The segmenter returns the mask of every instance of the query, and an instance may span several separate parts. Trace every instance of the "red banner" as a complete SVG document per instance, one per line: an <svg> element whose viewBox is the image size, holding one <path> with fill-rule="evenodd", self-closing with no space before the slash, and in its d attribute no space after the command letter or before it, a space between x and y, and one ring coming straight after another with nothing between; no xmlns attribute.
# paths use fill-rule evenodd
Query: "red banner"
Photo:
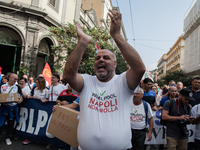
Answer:
<svg viewBox="0 0 200 150"><path fill-rule="evenodd" d="M49 83L49 88L51 85L51 81L52 73L50 67L48 63L46 63L42 73L46 81Z"/></svg>

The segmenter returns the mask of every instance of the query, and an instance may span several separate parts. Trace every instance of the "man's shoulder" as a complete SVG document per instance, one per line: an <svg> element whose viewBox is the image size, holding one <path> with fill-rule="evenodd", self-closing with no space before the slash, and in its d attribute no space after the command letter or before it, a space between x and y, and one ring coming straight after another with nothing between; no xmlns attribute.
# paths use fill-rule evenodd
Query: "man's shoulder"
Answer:
<svg viewBox="0 0 200 150"><path fill-rule="evenodd" d="M169 97L168 96L164 97L160 100L162 101L163 99L163 101L166 100L164 101L169 100Z"/></svg>
<svg viewBox="0 0 200 150"><path fill-rule="evenodd" d="M142 100L143 106L146 107L148 108L146 109L150 108L151 110L151 107L149 103L144 100Z"/></svg>
<svg viewBox="0 0 200 150"><path fill-rule="evenodd" d="M67 89L66 89L62 91L59 96L65 96L69 95Z"/></svg>
<svg viewBox="0 0 200 150"><path fill-rule="evenodd" d="M155 96L155 92L151 90L147 91L149 92L144 92L144 96Z"/></svg>
<svg viewBox="0 0 200 150"><path fill-rule="evenodd" d="M175 99L170 99L172 100L168 100L164 103L163 108L163 109L167 107L169 108L170 106L175 105Z"/></svg>
<svg viewBox="0 0 200 150"><path fill-rule="evenodd" d="M65 87L64 85L59 83L59 84L54 87L66 89L66 85Z"/></svg>
<svg viewBox="0 0 200 150"><path fill-rule="evenodd" d="M1 85L1 87L4 86L8 86L8 82L6 82L6 83Z"/></svg>

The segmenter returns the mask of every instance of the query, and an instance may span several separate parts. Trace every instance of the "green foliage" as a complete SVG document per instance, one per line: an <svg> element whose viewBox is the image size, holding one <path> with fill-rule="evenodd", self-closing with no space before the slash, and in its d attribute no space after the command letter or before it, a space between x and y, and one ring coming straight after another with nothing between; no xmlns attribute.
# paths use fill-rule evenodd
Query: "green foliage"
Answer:
<svg viewBox="0 0 200 150"><path fill-rule="evenodd" d="M25 66L21 66L19 70L19 77L22 77L25 73L26 75L27 67Z"/></svg>
<svg viewBox="0 0 200 150"><path fill-rule="evenodd" d="M75 25L70 23L67 24L60 27L62 28L55 27L51 27L50 30L50 35L54 37L58 41L59 45L60 46L52 46L52 55L54 56L55 60L53 63L54 68L56 72L61 72L63 68L63 64L66 62L68 57L74 49L78 41L78 38ZM86 73L94 75L93 64L94 66L94 59L96 54L95 45L95 39L101 49L108 49L114 52L116 52L116 45L113 46L109 41L112 37L110 36L109 31L105 28L101 27L97 28L87 29L83 27L83 31L88 35L89 35L93 38L92 39L91 43L87 46L86 50L81 60L81 62L79 68L79 73ZM117 69L116 73L120 73L124 71L127 70L127 65L120 53L121 52L117 52L116 55L118 63Z"/></svg>
<svg viewBox="0 0 200 150"><path fill-rule="evenodd" d="M129 68L121 53L122 52L117 51L116 54L117 61L116 74L119 74L123 72L128 70Z"/></svg>
<svg viewBox="0 0 200 150"><path fill-rule="evenodd" d="M175 70L177 71L169 72L162 78L162 79L158 81L158 85L163 86L165 83L167 86L170 80L174 80L176 83L180 81L181 82L182 82L184 86L189 86L191 83L192 79L191 77L187 77L184 72L183 70Z"/></svg>

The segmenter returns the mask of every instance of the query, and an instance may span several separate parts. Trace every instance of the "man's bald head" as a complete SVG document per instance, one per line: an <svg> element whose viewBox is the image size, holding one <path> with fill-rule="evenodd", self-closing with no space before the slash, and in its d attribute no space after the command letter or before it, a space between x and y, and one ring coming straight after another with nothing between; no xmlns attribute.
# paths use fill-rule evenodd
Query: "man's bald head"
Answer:
<svg viewBox="0 0 200 150"><path fill-rule="evenodd" d="M103 50L97 50L97 54L102 51L107 51L107 52L112 54L113 56L114 61L117 61L116 56L112 51L105 49L101 49Z"/></svg>
<svg viewBox="0 0 200 150"><path fill-rule="evenodd" d="M11 73L9 79L8 84L11 86L15 84L17 82L18 78L17 74Z"/></svg>
<svg viewBox="0 0 200 150"><path fill-rule="evenodd" d="M175 86L171 86L169 89L169 93L171 98L175 98L176 96L177 88Z"/></svg>

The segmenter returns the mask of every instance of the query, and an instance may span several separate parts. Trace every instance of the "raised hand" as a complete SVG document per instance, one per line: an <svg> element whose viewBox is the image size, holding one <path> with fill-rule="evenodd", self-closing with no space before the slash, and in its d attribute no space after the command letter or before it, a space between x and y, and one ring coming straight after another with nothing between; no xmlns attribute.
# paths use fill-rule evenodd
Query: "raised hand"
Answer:
<svg viewBox="0 0 200 150"><path fill-rule="evenodd" d="M89 36L84 33L83 30L82 26L78 23L76 23L75 26L76 26L77 34L79 38L79 40L81 40L85 42L86 42L87 45L92 39L93 38Z"/></svg>
<svg viewBox="0 0 200 150"><path fill-rule="evenodd" d="M112 37L118 34L120 35L121 21L122 20L121 13L117 12L119 11L112 10L108 10L111 12L109 13L108 14L111 19L110 34Z"/></svg>

